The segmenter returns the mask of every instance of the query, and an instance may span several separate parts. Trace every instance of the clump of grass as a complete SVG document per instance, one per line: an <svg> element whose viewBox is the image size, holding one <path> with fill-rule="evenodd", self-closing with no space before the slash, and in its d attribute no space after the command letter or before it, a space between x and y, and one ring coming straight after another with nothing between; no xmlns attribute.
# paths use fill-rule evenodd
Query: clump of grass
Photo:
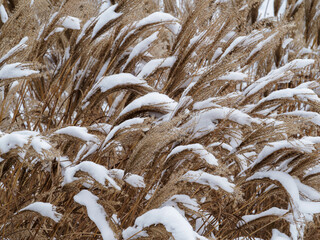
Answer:
<svg viewBox="0 0 320 240"><path fill-rule="evenodd" d="M14 1L4 0L1 15L8 14L8 20L0 24L0 233L4 239L183 239L183 231L190 231L190 239L268 239L285 236L295 239L311 239L318 234L320 206L319 179L319 128L320 124L319 73L319 1L274 1L274 18L263 18L259 12L264 1L156 1L152 0L138 1L121 0L115 1ZM187 227L178 234L175 219L180 219ZM91 206L97 211L92 214ZM146 216L154 216L144 221Z"/></svg>

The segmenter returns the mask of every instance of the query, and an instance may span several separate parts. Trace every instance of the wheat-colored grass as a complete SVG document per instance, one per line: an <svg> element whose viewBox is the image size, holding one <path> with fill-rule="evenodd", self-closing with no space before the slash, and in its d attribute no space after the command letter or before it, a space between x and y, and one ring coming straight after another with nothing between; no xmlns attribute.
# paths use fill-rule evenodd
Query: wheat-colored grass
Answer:
<svg viewBox="0 0 320 240"><path fill-rule="evenodd" d="M92 38L102 1L46 0L33 1L27 0L0 0L10 20L0 23L0 59L24 38L29 37L25 44L19 47L0 63L0 69L16 62L39 72L26 76L9 78L0 76L0 141L18 134L31 134L22 145L0 146L0 239L102 239L101 233L84 206L76 202L74 196L86 189L99 198L98 202L106 213L106 219L116 239L123 239L124 230L136 224L136 219L149 211L168 205L177 208L196 233L208 239L271 239L276 229L294 239L316 239L319 234L319 214L301 216L293 207L293 199L280 181L268 178L247 180L257 172L279 171L320 192L319 171L307 173L319 166L319 143L303 147L304 137L318 137L320 113L319 88L319 42L320 1L274 0L275 16L283 3L287 2L285 11L277 19L271 18L259 19L258 10L263 1L190 1L122 0L105 1L115 6L115 12L123 14L101 27ZM145 85L129 83L118 85L105 91L100 88L93 89L102 77L125 73L137 76L145 65L153 59L176 57L174 64L156 68L145 77ZM76 171L77 180L64 184L67 165L75 166L88 161L104 166L121 190L114 188L106 181L104 186L85 171ZM125 107L151 92L158 92L170 98L178 104L172 112L165 103L141 106L121 115ZM184 177L191 171L200 171L223 178L234 186L232 192ZM34 211L18 211L34 202L46 202L56 206L62 218L57 222ZM147 236L137 234L126 239L173 239L172 233L162 223L143 228ZM171 14L175 19L158 21L137 27L136 22L159 10ZM267 96L280 90L298 89L302 84L314 94L271 98ZM296 59L315 59L313 63L305 67L289 67L283 75L272 76L273 71ZM94 140L87 141L78 137L56 132L69 126L83 127ZM191 148L175 154L170 154L176 147L194 144L217 159L217 165L209 164L198 151ZM241 224L247 215L255 215L276 207L289 210L283 217L272 214ZM72 16L81 19L81 30L62 28L61 18ZM158 38L144 50L129 58L135 46L158 31ZM132 173L144 178L144 187L131 186L126 180ZM289 144L261 157L262 150L282 141ZM224 77L231 72L246 72L246 77L234 81ZM48 143L50 148L37 151L32 139ZM300 198L312 202L320 202L318 198L301 191ZM271 80L253 92L247 90L258 85L259 79ZM197 206L191 206L177 199L184 195ZM244 122L238 117L241 112L252 123ZM205 124L200 126L201 119L212 113ZM123 170L123 177L117 177L114 169ZM306 115L291 114L298 110L310 113ZM174 26L180 25L179 32L173 33ZM221 108L228 113L219 118ZM129 126L131 119L140 119ZM260 161L251 166L261 156Z"/></svg>

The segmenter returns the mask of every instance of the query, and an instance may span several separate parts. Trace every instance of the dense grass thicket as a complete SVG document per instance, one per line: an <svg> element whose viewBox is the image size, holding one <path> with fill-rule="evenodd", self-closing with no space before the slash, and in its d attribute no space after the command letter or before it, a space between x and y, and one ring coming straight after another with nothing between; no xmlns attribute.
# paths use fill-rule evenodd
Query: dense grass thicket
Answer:
<svg viewBox="0 0 320 240"><path fill-rule="evenodd" d="M320 0L57 0L0 0L0 239L174 239L179 240L230 239L320 239L320 63L319 59L320 31Z"/></svg>

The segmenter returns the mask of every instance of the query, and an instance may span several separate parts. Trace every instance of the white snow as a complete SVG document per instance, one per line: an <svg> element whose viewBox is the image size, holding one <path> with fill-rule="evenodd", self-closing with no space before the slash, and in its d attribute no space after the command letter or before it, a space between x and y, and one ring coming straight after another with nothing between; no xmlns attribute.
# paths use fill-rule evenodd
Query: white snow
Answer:
<svg viewBox="0 0 320 240"><path fill-rule="evenodd" d="M109 175L113 177L114 178L119 179L123 179L124 177L124 170L120 169L110 169L109 171Z"/></svg>
<svg viewBox="0 0 320 240"><path fill-rule="evenodd" d="M203 31L201 32L190 39L188 47L189 47L195 44L199 43L199 42L203 37L206 33L206 31Z"/></svg>
<svg viewBox="0 0 320 240"><path fill-rule="evenodd" d="M222 59L233 50L236 46L240 44L244 41L246 37L244 36L240 36L236 38L224 52L222 56L221 55L220 60Z"/></svg>
<svg viewBox="0 0 320 240"><path fill-rule="evenodd" d="M219 107L221 108L216 108L208 110L203 110L189 122L187 124L188 128L193 128L194 136L196 138L200 137L214 130L216 126L217 120L223 120L227 119L241 125L245 125L249 126L253 123L260 123L260 120L251 117L247 114L240 111L240 110L224 107Z"/></svg>
<svg viewBox="0 0 320 240"><path fill-rule="evenodd" d="M117 184L109 175L109 171L103 166L90 161L83 161L77 165L68 167L66 169L65 168L63 185L70 183L78 179L78 178L74 177L77 171L81 171L86 172L93 178L98 182L103 185L105 185L105 181L107 180L111 186L112 185L116 190L121 190L121 189Z"/></svg>
<svg viewBox="0 0 320 240"><path fill-rule="evenodd" d="M157 93L159 92L153 92L145 95L141 97L136 99L126 106L121 112L118 117L118 118L132 111L143 107L150 106L157 106L161 107L162 110L168 113L172 112L177 105L177 102L167 96L168 95Z"/></svg>
<svg viewBox="0 0 320 240"><path fill-rule="evenodd" d="M243 221L238 222L237 226L240 227L245 224L260 218L268 216L277 216L281 217L288 213L288 210L282 209L280 209L276 207L273 207L269 209L258 214L250 215L248 215L242 216Z"/></svg>
<svg viewBox="0 0 320 240"><path fill-rule="evenodd" d="M278 11L277 17L280 19L281 18L285 15L287 4L287 0L283 0L281 5Z"/></svg>
<svg viewBox="0 0 320 240"><path fill-rule="evenodd" d="M270 240L290 240L293 238L288 237L286 234L282 233L278 230L277 229L273 229L272 232L272 236Z"/></svg>
<svg viewBox="0 0 320 240"><path fill-rule="evenodd" d="M282 44L282 48L286 48L288 45L289 44L294 40L292 38L288 38L284 40Z"/></svg>
<svg viewBox="0 0 320 240"><path fill-rule="evenodd" d="M138 77L136 77L129 73L119 73L121 74L116 74L105 77L102 77L92 88L88 93L84 100L82 101L87 101L99 88L101 92L106 92L113 89L114 88L123 86L138 85L142 86L146 88L152 89L144 80Z"/></svg>
<svg viewBox="0 0 320 240"><path fill-rule="evenodd" d="M226 75L222 76L217 79L220 80L224 80L239 81L244 81L248 76L249 75L239 72L230 72Z"/></svg>
<svg viewBox="0 0 320 240"><path fill-rule="evenodd" d="M12 132L14 133L6 134L2 135L0 138L0 150L1 154L4 154L8 152L12 149L19 147L21 148L26 144L28 143L29 138L30 137L23 134L21 134L18 132Z"/></svg>
<svg viewBox="0 0 320 240"><path fill-rule="evenodd" d="M305 47L301 49L299 53L300 55L309 54L315 53L312 49L308 48L305 48Z"/></svg>
<svg viewBox="0 0 320 240"><path fill-rule="evenodd" d="M277 32L273 34L264 40L258 43L255 47L250 53L248 57L248 59L252 57L255 54L263 49L264 45L266 45L266 44L271 42L274 37L279 33Z"/></svg>
<svg viewBox="0 0 320 240"><path fill-rule="evenodd" d="M41 202L35 202L31 204L30 204L26 207L18 211L19 212L25 211L27 210L36 212L40 214L45 217L49 217L50 218L56 222L59 222L62 217L62 214L56 212L56 207L53 205L49 203Z"/></svg>
<svg viewBox="0 0 320 240"><path fill-rule="evenodd" d="M180 153L184 151L191 151L197 154L202 158L209 164L218 166L218 161L214 156L214 155L207 151L202 145L197 143L198 144L193 144L178 146L173 149L167 157L167 159L176 154Z"/></svg>
<svg viewBox="0 0 320 240"><path fill-rule="evenodd" d="M48 36L43 39L46 41L50 38L48 37L50 37L56 33L62 32L66 29L62 27L57 27L51 32L49 33L51 34L46 35Z"/></svg>
<svg viewBox="0 0 320 240"><path fill-rule="evenodd" d="M301 69L314 64L315 62L315 60L313 59L296 59L294 60L289 63L289 67L292 69L297 70Z"/></svg>
<svg viewBox="0 0 320 240"><path fill-rule="evenodd" d="M299 179L295 178L294 179L294 180L298 188L298 189L302 195L313 201L320 201L320 193L318 191L311 187L302 183Z"/></svg>
<svg viewBox="0 0 320 240"><path fill-rule="evenodd" d="M168 22L172 22L169 26L168 28L175 34L177 35L180 31L181 30L181 26L178 22L178 19L167 13L161 12L155 12L137 22L136 27L137 28L139 28L148 25L159 23Z"/></svg>
<svg viewBox="0 0 320 240"><path fill-rule="evenodd" d="M103 0L101 1L102 3L99 10L99 14L100 14L109 8L112 4L110 1L111 0Z"/></svg>
<svg viewBox="0 0 320 240"><path fill-rule="evenodd" d="M274 0L264 0L262 4L260 6L258 12L258 20L263 20L261 19L267 18L274 17Z"/></svg>
<svg viewBox="0 0 320 240"><path fill-rule="evenodd" d="M311 65L315 63L313 59L296 59L279 68L271 71L270 72L269 74L259 79L245 89L243 93L248 96L250 96L256 93L262 89L269 84L270 84L281 79L281 82L285 82L290 80L293 74L289 71L292 70L299 70L306 67Z"/></svg>
<svg viewBox="0 0 320 240"><path fill-rule="evenodd" d="M274 91L271 93L266 97L260 100L257 104L258 105L268 101L279 99L285 99L283 98L294 99L292 98L297 97L302 101L309 101L307 100L315 101L320 103L320 98L315 94L313 90L305 88L304 89L296 88L286 88L288 89L283 89L276 91Z"/></svg>
<svg viewBox="0 0 320 240"><path fill-rule="evenodd" d="M298 210L302 213L307 214L311 214L320 213L320 202L313 202L300 200L299 188L304 188L305 186L306 185L301 185L298 187L293 177L287 173L278 171L270 171L266 172L257 172L247 179L247 181L258 179L268 178L272 180L278 181L283 187L291 198L294 210ZM305 193L310 190L309 188L305 190L302 192Z"/></svg>
<svg viewBox="0 0 320 240"><path fill-rule="evenodd" d="M2 62L11 56L18 51L22 50L23 49L28 46L25 44L28 40L28 37L24 37L17 45L12 48L4 55L0 58L0 63Z"/></svg>
<svg viewBox="0 0 320 240"><path fill-rule="evenodd" d="M304 137L300 139L287 140L283 140L275 142L271 142L266 146L265 146L259 154L257 158L250 166L251 167L255 166L268 156L277 151L281 149L296 149L300 151L310 153L316 149L312 146L315 145L313 144L320 143L320 137Z"/></svg>
<svg viewBox="0 0 320 240"><path fill-rule="evenodd" d="M210 186L213 189L218 190L218 186L219 187L228 192L231 193L235 190L233 189L235 185L229 182L225 177L217 176L207 173L201 170L193 171L189 170L186 174L184 174L181 180L187 181L189 182L193 182Z"/></svg>
<svg viewBox="0 0 320 240"><path fill-rule="evenodd" d="M190 196L182 194L178 194L173 196L162 205L163 206L171 206L175 208L182 216L185 216L185 211L179 208L178 203L183 205L184 207L188 208L193 211L197 212L201 211L200 210L199 204L198 204L196 199L192 198L191 200Z"/></svg>
<svg viewBox="0 0 320 240"><path fill-rule="evenodd" d="M319 93L318 91L320 87L320 84L318 82L314 81L308 81L303 83L302 83L296 87L294 88L297 89L311 89L318 92Z"/></svg>
<svg viewBox="0 0 320 240"><path fill-rule="evenodd" d="M304 111L300 110L296 110L296 111L289 112L281 114L281 115L294 116L298 116L306 119L306 120L311 122L315 124L320 126L320 114L319 114L315 112Z"/></svg>
<svg viewBox="0 0 320 240"><path fill-rule="evenodd" d="M122 15L122 13L119 13L115 12L116 7L117 9L118 4L114 4L116 5L113 5L108 8L103 12L99 16L93 30L92 34L92 38L94 38L99 31L108 23L113 20L116 19Z"/></svg>
<svg viewBox="0 0 320 240"><path fill-rule="evenodd" d="M210 98L209 98L205 100L199 102L195 102L193 105L193 109L196 110L200 110L212 107L221 107L221 106L217 104L212 102L214 100L216 100L216 98L214 97Z"/></svg>
<svg viewBox="0 0 320 240"><path fill-rule="evenodd" d="M292 9L295 9L301 5L304 0L298 0L295 4L294 8Z"/></svg>
<svg viewBox="0 0 320 240"><path fill-rule="evenodd" d="M233 38L232 37L236 36L236 32L234 31L231 31L225 35L225 37L220 41L225 43L229 41L231 41L229 40Z"/></svg>
<svg viewBox="0 0 320 240"><path fill-rule="evenodd" d="M141 124L143 123L145 119L143 118L131 118L133 119L129 119L116 126L110 131L105 140L103 144L104 147L114 136L119 130L128 129L126 128L131 128L131 126L137 124Z"/></svg>
<svg viewBox="0 0 320 240"><path fill-rule="evenodd" d="M81 20L78 18L70 16L66 16L68 17L64 17L61 19L62 21L61 25L66 28L68 29L79 30L80 30L80 24Z"/></svg>
<svg viewBox="0 0 320 240"><path fill-rule="evenodd" d="M134 187L139 188L143 188L145 187L144 178L138 175L134 174L127 174L124 180L129 184Z"/></svg>
<svg viewBox="0 0 320 240"><path fill-rule="evenodd" d="M2 136L0 132L0 154L4 154L15 148L19 147L21 148L25 147L25 145L29 143L38 154L43 155L43 150L49 150L52 146L40 136L37 132L29 131L15 131L17 132L8 133L8 134L4 133Z"/></svg>
<svg viewBox="0 0 320 240"><path fill-rule="evenodd" d="M132 236L141 231L145 228L154 225L161 224L165 227L168 232L170 232L175 240L197 240L195 239L205 240L207 239L194 232L192 227L189 223L175 208L168 206L165 207L151 210L145 213L141 217L136 218L134 226L126 229L122 232L122 235L125 240L129 239L133 239Z"/></svg>
<svg viewBox="0 0 320 240"><path fill-rule="evenodd" d="M76 42L77 45L80 41L85 35L86 31L90 25L94 22L95 18L93 17L89 19L83 26L81 32L78 36Z"/></svg>
<svg viewBox="0 0 320 240"><path fill-rule="evenodd" d="M131 62L132 59L138 56L148 50L153 42L156 40L157 40L159 32L156 32L154 33L145 39L140 42L132 49L130 54L123 68L125 69L127 65Z"/></svg>
<svg viewBox="0 0 320 240"><path fill-rule="evenodd" d="M172 67L176 60L176 57L174 56L169 56L171 57L156 59L154 59L150 61L145 65L144 66L138 75L138 77L143 78L147 77L158 69L161 68Z"/></svg>
<svg viewBox="0 0 320 240"><path fill-rule="evenodd" d="M88 133L88 129L86 127L72 126L67 126L69 127L62 128L54 132L54 134L63 134L78 138L84 141L90 141L98 143L99 141L99 140L95 135L91 134Z"/></svg>
<svg viewBox="0 0 320 240"><path fill-rule="evenodd" d="M0 16L2 23L6 23L8 19L8 15L3 5L1 3L0 8Z"/></svg>
<svg viewBox="0 0 320 240"><path fill-rule="evenodd" d="M109 170L109 175L116 179L123 180L130 185L137 188L143 188L145 187L144 178L141 176L134 174L130 173L124 174L124 170L120 169L113 169Z"/></svg>
<svg viewBox="0 0 320 240"><path fill-rule="evenodd" d="M254 30L250 34L246 36L242 44L243 46L250 47L258 43L258 41L262 40L265 36L264 34L265 34L270 31L268 31L265 29L260 30L262 31Z"/></svg>
<svg viewBox="0 0 320 240"><path fill-rule="evenodd" d="M221 142L215 142L213 143L208 145L207 147L214 147L219 146L229 151L230 153L233 149L232 146L231 146L228 144Z"/></svg>
<svg viewBox="0 0 320 240"><path fill-rule="evenodd" d="M4 79L17 78L29 76L33 74L39 73L39 71L28 69L29 65L27 64L17 63L14 63L10 64L4 64L0 69L0 80Z"/></svg>
<svg viewBox="0 0 320 240"><path fill-rule="evenodd" d="M86 142L86 143L81 146L83 147L81 147L73 161L75 163L79 162L79 161L84 159L93 153L99 148L100 144L101 143L97 144L93 142Z"/></svg>
<svg viewBox="0 0 320 240"><path fill-rule="evenodd" d="M94 124L89 127L91 131L92 130L93 130L101 132L105 134L109 133L112 127L112 125L105 123L96 123L98 124Z"/></svg>
<svg viewBox="0 0 320 240"><path fill-rule="evenodd" d="M43 155L43 150L47 150L51 149L52 146L49 143L39 136L35 136L32 138L31 145L36 152L41 155Z"/></svg>
<svg viewBox="0 0 320 240"><path fill-rule="evenodd" d="M211 63L215 60L220 56L221 56L221 55L223 52L221 47L217 48L211 60Z"/></svg>
<svg viewBox="0 0 320 240"><path fill-rule="evenodd" d="M99 198L87 190L83 190L78 193L78 194L74 196L74 200L78 203L85 206L87 210L88 216L96 225L100 231L103 239L106 240L116 240L116 239L115 235L106 219L106 213L103 207L99 204L96 202L100 199Z"/></svg>

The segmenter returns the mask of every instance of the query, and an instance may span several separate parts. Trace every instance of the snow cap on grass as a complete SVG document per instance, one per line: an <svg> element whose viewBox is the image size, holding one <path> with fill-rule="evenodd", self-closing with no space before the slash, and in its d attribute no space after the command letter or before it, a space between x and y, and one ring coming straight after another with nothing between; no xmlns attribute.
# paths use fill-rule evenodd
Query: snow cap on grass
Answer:
<svg viewBox="0 0 320 240"><path fill-rule="evenodd" d="M216 126L216 120L223 120L227 119L241 125L246 125L250 126L253 123L260 123L260 120L253 118L247 114L239 110L225 107L221 107L217 108L208 110L203 110L193 119L188 123L188 127L194 125L194 129L193 130L194 134L194 138L198 138L214 130Z"/></svg>
<svg viewBox="0 0 320 240"><path fill-rule="evenodd" d="M97 21L94 27L92 34L92 38L94 38L99 31L108 23L113 20L116 19L122 15L122 13L119 13L115 12L116 7L117 9L118 4L116 4L109 7L103 12L100 15L97 19Z"/></svg>
<svg viewBox="0 0 320 240"><path fill-rule="evenodd" d="M109 8L112 4L110 1L111 0L103 0L100 2L102 2L99 10L99 14L100 14Z"/></svg>
<svg viewBox="0 0 320 240"><path fill-rule="evenodd" d="M291 116L298 116L306 119L306 120L311 122L319 126L320 126L320 114L319 114L315 112L305 111L299 110L298 110L290 112L280 114L282 115Z"/></svg>
<svg viewBox="0 0 320 240"><path fill-rule="evenodd" d="M141 176L134 174L128 174L125 178L124 180L130 185L137 188L143 188L145 187L144 178Z"/></svg>
<svg viewBox="0 0 320 240"><path fill-rule="evenodd" d="M56 212L56 207L53 205L49 203L41 202L35 202L18 211L19 212L25 211L27 210L36 212L40 214L45 217L49 217L50 218L56 222L59 222L62 216L62 214Z"/></svg>
<svg viewBox="0 0 320 240"><path fill-rule="evenodd" d="M198 171L189 171L185 174L183 175L181 180L197 183L210 186L213 189L218 190L218 187L230 193L234 192L234 187L235 185L229 182L227 178L219 176L216 176L205 172L201 170L196 170Z"/></svg>
<svg viewBox="0 0 320 240"><path fill-rule="evenodd" d="M276 33L275 33L268 37L264 40L258 43L254 49L253 49L249 55L248 59L252 57L252 56L256 54L263 49L264 45L265 45L271 42L273 39L278 33L277 31Z"/></svg>
<svg viewBox="0 0 320 240"><path fill-rule="evenodd" d="M169 56L171 57L156 59L154 59L150 61L146 64L144 66L138 75L138 77L143 78L147 77L158 69L161 68L172 67L176 60L176 57L174 56Z"/></svg>
<svg viewBox="0 0 320 240"><path fill-rule="evenodd" d="M79 30L80 30L80 24L81 20L78 18L70 16L66 16L68 17L64 17L61 19L62 21L61 25L66 28L68 29Z"/></svg>
<svg viewBox="0 0 320 240"><path fill-rule="evenodd" d="M86 127L72 126L67 126L69 127L62 128L54 132L54 134L63 134L78 138L86 142L88 141L97 142L95 143L99 142L99 140L95 135L91 134L88 133L88 129Z"/></svg>
<svg viewBox="0 0 320 240"><path fill-rule="evenodd" d="M49 150L52 146L43 138L36 132L32 131L18 131L7 134L0 135L0 154L4 154L9 152L11 150L19 147L23 149L24 145L29 143L38 154L43 155L44 155L43 149L44 150Z"/></svg>
<svg viewBox="0 0 320 240"><path fill-rule="evenodd" d="M289 81L293 75L290 71L291 70L298 70L314 64L315 61L312 59L296 59L279 68L271 71L265 76L259 79L250 85L245 89L243 93L247 96L250 96L256 93L272 82L278 81L280 78L283 83L283 79L288 79L285 81Z"/></svg>
<svg viewBox="0 0 320 240"><path fill-rule="evenodd" d="M63 186L65 184L66 184L70 183L78 179L74 176L77 171L81 171L86 172L93 178L98 182L103 185L105 185L105 181L107 180L112 186L118 190L120 190L121 189L113 179L109 176L109 172L104 166L88 161L84 161L73 167L68 167L65 169Z"/></svg>
<svg viewBox="0 0 320 240"><path fill-rule="evenodd" d="M128 73L119 73L121 74L116 74L101 78L92 88L88 93L86 97L83 101L87 101L99 88L101 92L106 92L115 88L118 87L130 85L139 85L148 88L152 89L151 88L144 80L134 76L132 74Z"/></svg>
<svg viewBox="0 0 320 240"><path fill-rule="evenodd" d="M294 179L294 180L298 188L298 189L302 195L313 201L320 201L320 193L318 191L311 187L302 183L299 179L295 178Z"/></svg>
<svg viewBox="0 0 320 240"><path fill-rule="evenodd" d="M239 81L244 81L248 76L249 75L239 72L230 72L226 75L224 75L218 78L218 80L222 80Z"/></svg>
<svg viewBox="0 0 320 240"><path fill-rule="evenodd" d="M114 136L118 131L125 129L131 128L131 126L137 124L141 124L143 123L145 119L143 118L131 118L133 119L129 119L114 127L109 133L104 141L103 146L105 146Z"/></svg>
<svg viewBox="0 0 320 240"><path fill-rule="evenodd" d="M168 27L173 33L177 35L180 31L181 30L181 26L178 22L178 19L167 13L161 12L155 12L137 22L136 27L137 28L139 28L148 25L158 23L168 22L172 22Z"/></svg>
<svg viewBox="0 0 320 240"><path fill-rule="evenodd" d="M268 216L277 216L281 217L288 213L288 210L282 209L280 209L276 207L273 207L269 209L258 214L250 215L248 215L242 216L243 221L238 222L237 226L240 227L244 225L245 224L260 218Z"/></svg>
<svg viewBox="0 0 320 240"><path fill-rule="evenodd" d="M162 208L150 210L141 216L136 219L134 226L126 229L122 232L123 239L133 239L131 237L141 231L145 228L154 225L161 224L165 227L167 231L171 233L175 240L194 240L198 239L202 240L206 240L207 238L201 236L195 232L190 224L175 208L168 206Z"/></svg>
<svg viewBox="0 0 320 240"><path fill-rule="evenodd" d="M200 211L199 203L198 205L196 198L190 198L190 196L182 194L178 194L173 196L168 200L164 203L163 202L162 206L171 206L175 208L182 216L185 216L185 211L180 208L178 204L182 204L185 207L193 211L198 212Z"/></svg>
<svg viewBox="0 0 320 240"><path fill-rule="evenodd" d="M85 206L86 207L89 218L94 222L100 231L103 239L106 240L116 240L116 239L115 235L106 219L106 213L103 207L99 204L96 202L100 199L98 197L87 190L83 190L78 193L78 194L74 196L74 200L78 203Z"/></svg>
<svg viewBox="0 0 320 240"><path fill-rule="evenodd" d="M2 62L17 52L27 47L27 45L25 44L28 40L28 37L23 37L25 38L22 38L20 42L15 46L12 48L4 55L0 58L0 63Z"/></svg>
<svg viewBox="0 0 320 240"><path fill-rule="evenodd" d="M291 140L285 140L274 142L268 143L268 145L264 147L260 153L259 154L257 158L250 166L250 168L254 167L262 161L268 156L281 149L296 149L303 152L310 153L315 150L314 146L313 145L317 143L320 143L320 137L304 137L298 140L295 139Z"/></svg>
<svg viewBox="0 0 320 240"><path fill-rule="evenodd" d="M222 59L232 51L236 46L241 44L246 38L245 36L240 36L236 38L224 52L220 58L220 60Z"/></svg>
<svg viewBox="0 0 320 240"><path fill-rule="evenodd" d="M215 156L206 150L204 148L202 145L197 143L198 144L193 144L178 146L173 149L167 157L167 159L176 154L178 154L184 151L191 151L197 154L209 164L212 165L218 165L218 160L214 157Z"/></svg>
<svg viewBox="0 0 320 240"><path fill-rule="evenodd" d="M145 95L137 99L136 99L126 106L119 115L118 118L130 112L143 107L148 106L160 106L162 110L168 113L172 112L177 105L177 102L176 102L165 94L161 94L157 92L153 92Z"/></svg>
<svg viewBox="0 0 320 240"><path fill-rule="evenodd" d="M39 73L39 71L28 69L29 65L20 63L14 63L10 64L4 64L0 69L0 80L5 79L17 78L24 77Z"/></svg>
<svg viewBox="0 0 320 240"><path fill-rule="evenodd" d="M81 32L78 36L76 42L76 44L78 44L82 38L86 35L86 31L90 25L94 22L95 18L93 17L92 17L82 26L81 31Z"/></svg>
<svg viewBox="0 0 320 240"><path fill-rule="evenodd" d="M2 135L0 138L0 153L3 154L4 154L8 152L12 149L19 147L22 148L24 145L28 143L29 138L30 137L23 134L21 134L18 132L12 132L14 133L6 134Z"/></svg>
<svg viewBox="0 0 320 240"><path fill-rule="evenodd" d="M299 98L301 101L305 101L307 102L309 100L314 101L320 103L320 99L315 93L313 90L305 88L304 89L296 88L292 89L288 88L287 89L283 89L275 91L270 94L266 97L260 100L257 104L258 105L259 105L267 101L271 101L272 100L288 98L289 100L290 98L292 99L295 97Z"/></svg>
<svg viewBox="0 0 320 240"><path fill-rule="evenodd" d="M0 8L0 18L2 22L2 23L6 23L8 20L8 15L3 5L1 3Z"/></svg>
<svg viewBox="0 0 320 240"><path fill-rule="evenodd" d="M125 176L124 170L120 169L110 169L109 171L109 175L116 179L123 180L130 185L137 188L143 188L145 187L144 178L141 176L135 174L127 173Z"/></svg>
<svg viewBox="0 0 320 240"><path fill-rule="evenodd" d="M273 229L272 232L272 236L270 240L290 240L293 238L288 237L286 234L282 233L276 229Z"/></svg>
<svg viewBox="0 0 320 240"><path fill-rule="evenodd" d="M31 145L36 152L41 155L44 155L43 150L47 150L51 149L52 146L44 139L42 137L38 136L34 136L31 141Z"/></svg>
<svg viewBox="0 0 320 240"><path fill-rule="evenodd" d="M313 202L300 200L299 188L301 189L305 187L307 185L302 185L296 182L292 176L287 173L278 171L270 171L266 172L258 172L252 175L251 177L247 178L247 181L258 179L268 178L272 180L278 181L286 191L290 197L292 201L294 210L297 210L304 214L311 214L320 213L320 202ZM308 189L303 189L302 193L306 193L310 192L310 187L309 186ZM316 190L313 189L313 194Z"/></svg>
<svg viewBox="0 0 320 240"><path fill-rule="evenodd" d="M62 32L66 29L62 27L56 27L55 29L50 32L50 34L46 35L48 36L43 39L46 41L50 38L50 37L56 33Z"/></svg>
<svg viewBox="0 0 320 240"><path fill-rule="evenodd" d="M148 50L153 42L156 40L157 40L159 32L156 32L151 35L137 44L132 50L123 68L127 68L126 67L130 62L132 59L138 56Z"/></svg>
<svg viewBox="0 0 320 240"><path fill-rule="evenodd" d="M263 20L261 19L267 18L274 17L274 11L275 13L274 6L274 0L264 0L260 6L258 10L258 20Z"/></svg>

